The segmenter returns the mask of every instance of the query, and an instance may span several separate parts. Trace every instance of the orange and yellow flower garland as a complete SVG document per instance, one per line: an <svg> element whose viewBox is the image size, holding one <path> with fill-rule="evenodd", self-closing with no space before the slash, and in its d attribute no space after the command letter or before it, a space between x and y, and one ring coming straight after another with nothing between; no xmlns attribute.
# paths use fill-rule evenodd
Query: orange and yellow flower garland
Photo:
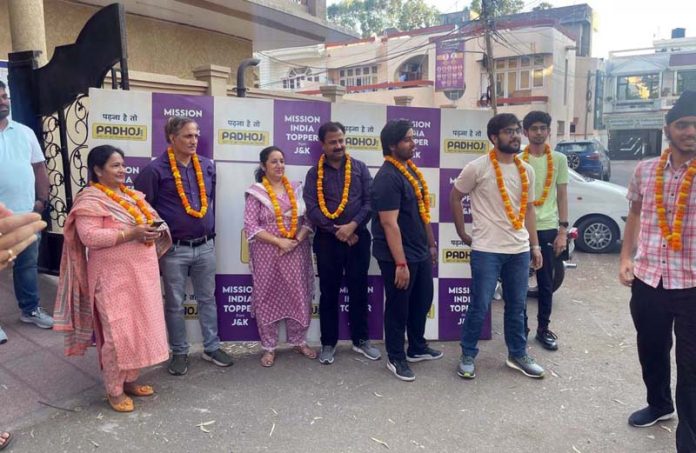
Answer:
<svg viewBox="0 0 696 453"><path fill-rule="evenodd" d="M129 189L124 185L120 185L120 190L134 200L140 212L139 213L131 203L129 203L117 194L114 191L99 183L91 182L89 185L101 191L114 201L127 210L130 215L134 218L137 225L146 223L151 224L153 223L154 217L147 207L142 199L138 198L135 192Z"/></svg>
<svg viewBox="0 0 696 453"><path fill-rule="evenodd" d="M529 183L527 173L523 163L517 156L514 156L514 160L521 178L522 184L522 191L520 203L519 214L516 216L513 211L512 204L504 184L504 181L501 169L496 157L495 150L489 151L489 157L495 170L497 186L502 198L507 216L515 229L518 230L523 229L528 201L528 197Z"/></svg>
<svg viewBox="0 0 696 453"><path fill-rule="evenodd" d="M420 216L424 224L430 224L430 195L428 186L422 173L412 161L408 159L407 164L416 175L418 179L418 181L414 178L402 163L390 156L385 156L385 160L389 162L397 168L407 179L413 188L417 198L418 208ZM418 182L420 182L420 188L418 183Z"/></svg>
<svg viewBox="0 0 696 453"><path fill-rule="evenodd" d="M298 206L292 186L286 176L282 176L282 183L288 196L291 207L291 223L289 231L286 228L283 219L283 215L276 195L268 179L264 176L262 179L262 183L270 197L273 207L277 226L280 232L281 236L291 239L295 237L298 227Z"/></svg>
<svg viewBox="0 0 696 453"><path fill-rule="evenodd" d="M549 194L552 183L554 171L553 163L553 159L550 147L547 143L545 146L544 153L546 157L547 165L546 173L546 177L541 197L533 202L534 206L538 207L544 204ZM529 146L527 146L522 153L522 157L525 162L529 162Z"/></svg>
<svg viewBox="0 0 696 453"><path fill-rule="evenodd" d="M655 197L659 228L664 239L667 240L672 250L677 251L682 250L682 233L684 216L690 193L691 186L696 172L696 159L692 160L686 172L686 174L680 186L677 201L677 205L672 230L668 225L664 200L664 168L668 160L672 150L669 148L662 153L657 167L655 181Z"/></svg>
<svg viewBox="0 0 696 453"><path fill-rule="evenodd" d="M199 211L194 210L190 204L185 193L181 179L181 175L177 167L176 159L173 151L170 146L167 150L169 161L176 188L183 205L186 213L191 216L197 218L202 218L207 214L208 204L206 189L200 163L197 155L193 153L192 160L197 179L199 190L201 207Z"/></svg>
<svg viewBox="0 0 696 453"><path fill-rule="evenodd" d="M323 191L324 166L325 158L324 154L320 157L318 165L318 173L316 186L318 199L318 204L323 215L330 219L336 219L343 213L348 201L349 192L351 181L351 160L349 154L346 153L346 159L344 177L344 185L341 200L337 208L333 213L329 212L327 208Z"/></svg>

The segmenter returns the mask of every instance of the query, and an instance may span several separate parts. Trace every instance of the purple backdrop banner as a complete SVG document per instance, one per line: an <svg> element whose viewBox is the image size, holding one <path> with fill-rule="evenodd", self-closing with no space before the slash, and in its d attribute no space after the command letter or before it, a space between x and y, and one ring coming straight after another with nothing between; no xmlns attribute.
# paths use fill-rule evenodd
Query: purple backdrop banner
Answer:
<svg viewBox="0 0 696 453"><path fill-rule="evenodd" d="M213 97L207 96L194 96L158 93L152 93L152 136L153 156L157 157L166 151L168 145L165 139L164 127L168 119L173 116L190 117L198 123L200 130L200 137L197 152L201 155L212 158L213 154L214 135L215 135L213 118L214 110Z"/></svg>
<svg viewBox="0 0 696 453"><path fill-rule="evenodd" d="M459 169L440 169L440 192L439 219L441 223L448 222L453 222L452 212L449 203L449 195L453 186L454 182L461 172ZM472 222L470 206L470 198L467 193L462 201L462 207L464 211L465 222L470 223Z"/></svg>
<svg viewBox="0 0 696 453"><path fill-rule="evenodd" d="M465 320L471 298L471 279L463 279L439 278L439 339L444 341L459 340L461 336L462 325ZM485 340L490 340L492 335L491 328L491 315L489 310L481 332L480 339Z"/></svg>
<svg viewBox="0 0 696 453"><path fill-rule="evenodd" d="M413 160L416 165L426 167L439 167L440 157L440 151L439 147L440 137L440 110L433 108L424 108L393 106L388 106L387 113L387 120L406 119L411 121L414 133L414 138L417 148Z"/></svg>
<svg viewBox="0 0 696 453"><path fill-rule="evenodd" d="M147 166L151 161L151 159L146 157L132 157L126 156L124 160L126 169L126 178L125 185L130 188L133 188L135 179L137 178L143 168Z"/></svg>
<svg viewBox="0 0 696 453"><path fill-rule="evenodd" d="M383 339L383 310L384 288L382 278L377 276L368 276L368 335L371 340L379 340ZM339 297L339 340L351 340L349 325L349 320L350 300L347 288L344 283L341 287Z"/></svg>
<svg viewBox="0 0 696 453"><path fill-rule="evenodd" d="M317 135L319 127L331 119L331 104L327 102L315 101L299 101L278 100L274 102L274 145L282 149L285 154L285 163L291 165L314 165L322 153L322 148Z"/></svg>
<svg viewBox="0 0 696 453"><path fill-rule="evenodd" d="M252 275L217 275L216 277L216 300L218 311L218 318L219 336L222 341L259 341L259 337L256 321L251 315Z"/></svg>

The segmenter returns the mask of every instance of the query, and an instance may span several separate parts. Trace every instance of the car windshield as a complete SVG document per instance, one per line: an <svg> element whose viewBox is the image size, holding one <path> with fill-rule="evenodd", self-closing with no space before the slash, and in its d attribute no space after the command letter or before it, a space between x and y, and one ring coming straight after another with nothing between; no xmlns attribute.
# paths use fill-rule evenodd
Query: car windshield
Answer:
<svg viewBox="0 0 696 453"><path fill-rule="evenodd" d="M572 152L584 152L592 150L592 143L561 143L556 146L556 151L566 154Z"/></svg>

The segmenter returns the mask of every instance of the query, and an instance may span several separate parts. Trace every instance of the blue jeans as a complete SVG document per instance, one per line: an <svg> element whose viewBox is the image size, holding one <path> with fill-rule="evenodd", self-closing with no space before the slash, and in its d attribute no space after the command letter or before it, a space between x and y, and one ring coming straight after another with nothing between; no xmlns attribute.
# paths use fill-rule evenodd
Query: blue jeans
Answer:
<svg viewBox="0 0 696 453"><path fill-rule="evenodd" d="M489 310L499 275L502 279L503 289L503 296L505 303L504 326L504 333L509 355L513 357L521 357L526 355L525 312L529 277L530 253L507 254L472 251L471 256L472 287L471 302L462 329L461 342L462 354L469 356L476 357L478 350L477 345L485 318Z"/></svg>
<svg viewBox="0 0 696 453"><path fill-rule="evenodd" d="M215 285L216 263L214 241L210 240L206 243L197 247L182 246L173 246L160 260L160 268L163 278L165 297L165 317L168 333L170 348L174 354L187 354L190 346L187 340L184 312L185 293L187 277L191 277L195 297L198 307L198 316L206 352L213 352L221 347L218 335L217 307L215 297Z"/></svg>
<svg viewBox="0 0 696 453"><path fill-rule="evenodd" d="M15 295L22 314L29 316L32 312L38 308L39 304L38 279L38 268L37 264L38 260L39 244L38 239L28 247L21 253L17 257L13 267L13 279Z"/></svg>

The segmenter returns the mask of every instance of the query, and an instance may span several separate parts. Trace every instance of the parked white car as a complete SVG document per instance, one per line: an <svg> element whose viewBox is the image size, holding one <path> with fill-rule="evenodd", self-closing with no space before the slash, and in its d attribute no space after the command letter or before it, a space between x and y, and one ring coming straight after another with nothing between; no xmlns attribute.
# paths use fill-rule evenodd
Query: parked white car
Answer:
<svg viewBox="0 0 696 453"><path fill-rule="evenodd" d="M578 228L578 237L575 241L575 245L579 250L590 253L604 253L615 250L623 237L625 222L629 207L626 188L619 185L582 176L569 168L568 199L570 225Z"/></svg>

